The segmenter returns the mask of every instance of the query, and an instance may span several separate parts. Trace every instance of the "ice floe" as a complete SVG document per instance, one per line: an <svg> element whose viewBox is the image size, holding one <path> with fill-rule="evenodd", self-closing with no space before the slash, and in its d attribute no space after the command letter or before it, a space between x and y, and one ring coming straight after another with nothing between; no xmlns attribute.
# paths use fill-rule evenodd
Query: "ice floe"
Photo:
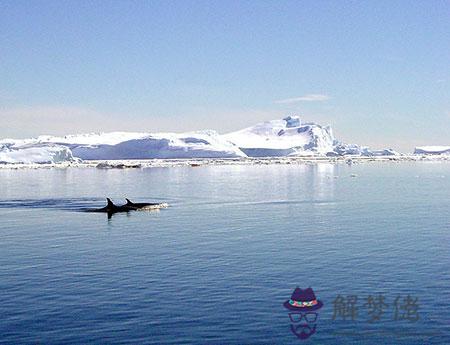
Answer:
<svg viewBox="0 0 450 345"><path fill-rule="evenodd" d="M414 153L416 154L435 155L439 155L443 154L450 155L450 146L421 146L415 148Z"/></svg>
<svg viewBox="0 0 450 345"><path fill-rule="evenodd" d="M73 156L71 150L65 146L50 144L51 145L28 144L16 146L12 145L0 144L0 163L21 164L30 164L34 163L43 164L49 164L65 162L75 162L76 160Z"/></svg>

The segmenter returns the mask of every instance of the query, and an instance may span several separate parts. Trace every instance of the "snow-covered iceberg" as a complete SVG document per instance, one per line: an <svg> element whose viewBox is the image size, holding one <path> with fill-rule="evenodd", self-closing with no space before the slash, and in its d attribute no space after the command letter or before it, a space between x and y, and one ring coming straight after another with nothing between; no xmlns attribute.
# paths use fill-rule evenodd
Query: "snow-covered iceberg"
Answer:
<svg viewBox="0 0 450 345"><path fill-rule="evenodd" d="M437 155L441 155L443 154L450 155L450 146L419 146L421 147L416 147L414 151L414 154Z"/></svg>
<svg viewBox="0 0 450 345"><path fill-rule="evenodd" d="M348 144L340 142L334 137L333 132L330 126L324 126L314 123L301 123L299 116L288 116L281 120L274 120L265 122L234 132L223 135L224 138L235 144L246 154L251 157L286 156L309 156L313 155L326 156L343 156L347 155L366 156L383 156L400 155L392 149L371 150L367 147L354 144Z"/></svg>
<svg viewBox="0 0 450 345"><path fill-rule="evenodd" d="M327 156L345 156L349 155L356 156L372 157L389 156L400 156L400 153L391 149L385 149L373 150L366 146L362 146L355 144L347 144L338 142L334 147L332 152L327 152Z"/></svg>
<svg viewBox="0 0 450 345"><path fill-rule="evenodd" d="M166 133L120 132L80 134L61 137L44 135L31 139L14 140L10 139L0 140L0 163L50 163L69 162L77 159L88 160L120 160L198 158L225 158L289 156L293 157L310 156L379 156L400 155L391 149L379 150L371 150L364 146L343 143L335 139L331 126L322 126L313 122L302 123L298 116L289 116L282 119L264 122L238 131L222 135L212 130L183 133Z"/></svg>
<svg viewBox="0 0 450 345"><path fill-rule="evenodd" d="M233 158L246 156L237 146L225 140L216 131L200 131L189 133L178 134L172 133L159 133L155 134L145 133L123 132L99 133L72 135L62 137L46 136L40 136L35 139L0 141L0 152L4 152L5 158L0 160L7 163L18 162L42 163L63 161L64 156L68 160L76 157L85 160L147 159L158 158L162 159L179 158ZM62 149L60 156L55 153ZM53 160L48 157L53 152ZM27 162L26 155L30 156ZM47 150L47 156L43 155ZM1 150L2 144L5 149ZM37 156L40 152L42 157Z"/></svg>
<svg viewBox="0 0 450 345"><path fill-rule="evenodd" d="M157 158L161 159L182 158L226 158L245 157L245 154L236 146L231 143L224 140L214 131L203 131L181 134L169 133L147 134L138 134L134 137L129 137L123 141L111 143L98 141L94 144L74 143L70 144L74 156L87 160L128 159L152 159Z"/></svg>
<svg viewBox="0 0 450 345"><path fill-rule="evenodd" d="M70 149L64 146L51 144L49 145L34 144L18 145L19 146L14 145L0 144L0 163L14 163L31 164L36 163L40 164L51 163L71 162L75 160Z"/></svg>
<svg viewBox="0 0 450 345"><path fill-rule="evenodd" d="M330 151L333 151L333 147L336 142L330 126L323 126L313 123L306 123L302 124L299 117L295 116L289 116L281 120L274 120L265 122L234 132L223 135L223 138L233 143L237 146L246 154L251 157L276 156L282 156L314 153L319 154L325 154Z"/></svg>

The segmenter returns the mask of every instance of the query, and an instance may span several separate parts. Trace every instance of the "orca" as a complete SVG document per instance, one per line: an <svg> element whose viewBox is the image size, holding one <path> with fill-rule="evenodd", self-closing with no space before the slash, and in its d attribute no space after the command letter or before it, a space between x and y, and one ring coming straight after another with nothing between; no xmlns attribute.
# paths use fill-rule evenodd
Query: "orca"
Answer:
<svg viewBox="0 0 450 345"><path fill-rule="evenodd" d="M93 212L106 213L108 214L108 218L111 218L112 214L122 212L128 212L135 209L125 206L127 205L118 206L113 203L110 198L106 198L107 202L107 204L105 207L97 209L89 209L85 211L88 212Z"/></svg>
<svg viewBox="0 0 450 345"><path fill-rule="evenodd" d="M124 205L116 205L112 202L110 198L106 198L107 204L105 207L96 209L87 209L84 211L88 212L107 213L109 219L113 214L121 212L126 212L144 210L157 210L168 207L168 203L134 203L127 199L126 198L127 203Z"/></svg>
<svg viewBox="0 0 450 345"><path fill-rule="evenodd" d="M156 209L165 208L169 205L165 203L135 203L133 202L127 198L126 199L127 203L123 206L129 207L130 209L137 210L149 210Z"/></svg>

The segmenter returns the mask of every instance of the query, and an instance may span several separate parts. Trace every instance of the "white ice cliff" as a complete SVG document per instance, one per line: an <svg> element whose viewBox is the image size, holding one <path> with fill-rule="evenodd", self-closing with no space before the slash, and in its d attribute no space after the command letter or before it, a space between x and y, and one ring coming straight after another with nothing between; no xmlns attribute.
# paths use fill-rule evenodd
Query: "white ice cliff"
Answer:
<svg viewBox="0 0 450 345"><path fill-rule="evenodd" d="M302 123L298 116L288 116L283 119L264 122L241 130L222 135L212 130L183 133L155 133L121 132L99 133L69 135L62 137L44 135L30 139L6 139L0 140L0 163L55 163L77 159L88 160L162 159L183 158L229 158L252 157L295 156L342 156L346 155L371 156L400 155L391 149L377 150L371 150L364 146L342 143L335 139L331 127L312 123Z"/></svg>
<svg viewBox="0 0 450 345"><path fill-rule="evenodd" d="M64 146L51 144L44 145L36 144L15 145L1 144L0 142L0 163L22 163L26 164L37 163L55 163L75 161L75 160L70 149Z"/></svg>
<svg viewBox="0 0 450 345"><path fill-rule="evenodd" d="M284 156L296 154L309 153L325 154L333 149L335 141L331 128L328 126L324 127L313 123L308 123L302 124L298 116L289 116L281 120L274 120L265 122L234 132L223 135L223 138L237 145L243 152L252 157L273 156Z"/></svg>
<svg viewBox="0 0 450 345"><path fill-rule="evenodd" d="M414 153L417 154L434 155L438 155L445 154L450 155L450 146L421 146L415 148Z"/></svg>

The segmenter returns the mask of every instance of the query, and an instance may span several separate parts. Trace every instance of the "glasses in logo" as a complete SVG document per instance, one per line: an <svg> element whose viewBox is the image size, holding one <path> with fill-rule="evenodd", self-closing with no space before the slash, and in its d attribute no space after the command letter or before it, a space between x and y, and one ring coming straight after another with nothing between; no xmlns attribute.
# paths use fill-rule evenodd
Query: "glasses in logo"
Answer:
<svg viewBox="0 0 450 345"><path fill-rule="evenodd" d="M308 323L312 323L316 321L318 315L314 312L300 313L302 312L297 312L293 313L289 313L289 317L292 322L295 323L299 323L304 318Z"/></svg>

